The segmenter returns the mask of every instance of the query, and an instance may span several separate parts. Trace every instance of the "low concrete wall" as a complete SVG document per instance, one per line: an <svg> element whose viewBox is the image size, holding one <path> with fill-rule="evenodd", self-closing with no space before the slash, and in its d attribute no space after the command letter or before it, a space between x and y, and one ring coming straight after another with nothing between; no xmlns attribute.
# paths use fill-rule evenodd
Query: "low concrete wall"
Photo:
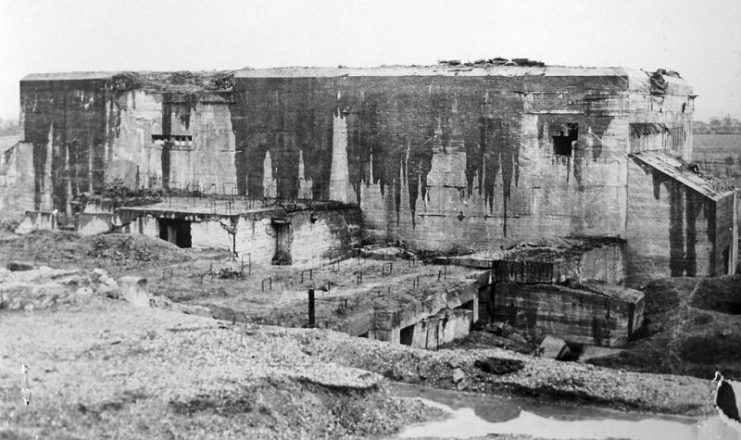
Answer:
<svg viewBox="0 0 741 440"><path fill-rule="evenodd" d="M640 292L629 289L622 289L622 294L613 291L605 293L593 290L570 288L565 286L541 284L525 285L513 283L499 283L485 293L491 297L483 299L493 305L493 318L535 332L536 330L571 341L602 346L624 346L632 333L640 327L643 319L643 296Z"/></svg>
<svg viewBox="0 0 741 440"><path fill-rule="evenodd" d="M441 312L436 315L421 321L414 325L410 345L417 348L436 349L440 346L458 339L466 337L470 332L471 327L473 323L473 311L461 309L449 310L449 309Z"/></svg>
<svg viewBox="0 0 741 440"><path fill-rule="evenodd" d="M24 219L18 227L16 228L15 233L20 234L27 234L35 230L43 229L46 230L52 230L57 228L57 210L52 211L26 211Z"/></svg>
<svg viewBox="0 0 741 440"><path fill-rule="evenodd" d="M356 246L360 244L361 236L360 214L357 207L305 209L291 212L278 208L235 214L169 211L158 209L136 208L124 208L119 211L123 221L122 232L142 234L159 237L158 218L175 219L190 222L191 244L194 248L215 248L235 251L246 262L249 258L253 264L273 264L280 242L282 250L291 252L283 261L296 265L315 265L346 255Z"/></svg>
<svg viewBox="0 0 741 440"><path fill-rule="evenodd" d="M81 235L93 235L110 231L112 227L114 216L114 214L108 213L84 213L84 212L77 215L75 219L75 230Z"/></svg>
<svg viewBox="0 0 741 440"><path fill-rule="evenodd" d="M466 286L462 286L460 290L448 290L437 292L421 301L411 297L409 302L399 309L390 310L386 307L376 309L371 334L373 338L394 343L402 343L419 347L434 347L468 335L471 325L478 320L478 284L474 282ZM411 338L402 336L403 329L411 333L410 327L414 328Z"/></svg>

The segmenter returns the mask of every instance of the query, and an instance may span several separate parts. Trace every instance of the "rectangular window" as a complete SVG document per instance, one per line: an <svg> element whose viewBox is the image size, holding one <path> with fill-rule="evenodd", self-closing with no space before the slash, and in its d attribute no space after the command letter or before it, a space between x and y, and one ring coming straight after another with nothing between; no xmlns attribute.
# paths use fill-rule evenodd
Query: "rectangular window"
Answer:
<svg viewBox="0 0 741 440"><path fill-rule="evenodd" d="M187 149L191 148L192 144L192 135L176 135L152 134L152 143L159 145L163 145L167 144L173 149Z"/></svg>
<svg viewBox="0 0 741 440"><path fill-rule="evenodd" d="M564 156L571 156L574 144L578 139L578 124L574 123L569 123L560 126L556 131L558 134L552 136L553 140L554 154Z"/></svg>

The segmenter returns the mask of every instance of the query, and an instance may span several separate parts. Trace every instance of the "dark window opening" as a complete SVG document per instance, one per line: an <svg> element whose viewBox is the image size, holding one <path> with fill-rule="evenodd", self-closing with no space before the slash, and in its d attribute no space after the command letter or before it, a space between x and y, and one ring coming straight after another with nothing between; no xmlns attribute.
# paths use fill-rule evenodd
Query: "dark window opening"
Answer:
<svg viewBox="0 0 741 440"><path fill-rule="evenodd" d="M369 338L369 332L367 331L363 333L358 335L359 338Z"/></svg>
<svg viewBox="0 0 741 440"><path fill-rule="evenodd" d="M401 329L400 332L400 344L411 346L413 341L414 333L414 329L415 325L411 325Z"/></svg>
<svg viewBox="0 0 741 440"><path fill-rule="evenodd" d="M192 147L192 135L152 135L152 142L157 145L160 145L167 148L176 150L191 149Z"/></svg>
<svg viewBox="0 0 741 440"><path fill-rule="evenodd" d="M722 274L720 275L725 275L729 274L730 264L730 251L729 246L726 246L722 253L724 265L724 270Z"/></svg>
<svg viewBox="0 0 741 440"><path fill-rule="evenodd" d="M192 246L191 227L191 222L177 219L158 219L159 231L159 238L174 244L182 248L189 248Z"/></svg>
<svg viewBox="0 0 741 440"><path fill-rule="evenodd" d="M152 141L156 143L163 143L167 141L188 141L188 142L192 141L192 135L166 135L160 134L162 135L152 135Z"/></svg>
<svg viewBox="0 0 741 440"><path fill-rule="evenodd" d="M552 136L553 140L554 154L565 156L571 156L574 145L578 139L578 124L572 123L561 126L559 135Z"/></svg>

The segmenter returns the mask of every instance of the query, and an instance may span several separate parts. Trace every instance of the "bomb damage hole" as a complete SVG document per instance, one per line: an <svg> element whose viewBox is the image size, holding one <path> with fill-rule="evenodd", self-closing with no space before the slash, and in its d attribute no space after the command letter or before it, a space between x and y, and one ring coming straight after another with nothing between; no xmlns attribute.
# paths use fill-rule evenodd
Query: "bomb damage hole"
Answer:
<svg viewBox="0 0 741 440"><path fill-rule="evenodd" d="M560 126L560 134L558 135L552 136L553 142L554 154L562 156L571 156L573 148L578 138L578 124L574 123L569 123L564 125Z"/></svg>
<svg viewBox="0 0 741 440"><path fill-rule="evenodd" d="M192 246L191 227L191 222L177 219L158 219L159 231L159 238L174 244L182 248L189 248Z"/></svg>

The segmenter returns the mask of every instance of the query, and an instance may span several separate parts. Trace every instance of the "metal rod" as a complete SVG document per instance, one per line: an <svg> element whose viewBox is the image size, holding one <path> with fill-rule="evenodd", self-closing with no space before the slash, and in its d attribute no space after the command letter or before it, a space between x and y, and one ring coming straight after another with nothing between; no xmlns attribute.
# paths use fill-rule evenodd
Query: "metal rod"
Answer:
<svg viewBox="0 0 741 440"><path fill-rule="evenodd" d="M315 294L314 289L308 289L308 312L309 328L315 328Z"/></svg>

